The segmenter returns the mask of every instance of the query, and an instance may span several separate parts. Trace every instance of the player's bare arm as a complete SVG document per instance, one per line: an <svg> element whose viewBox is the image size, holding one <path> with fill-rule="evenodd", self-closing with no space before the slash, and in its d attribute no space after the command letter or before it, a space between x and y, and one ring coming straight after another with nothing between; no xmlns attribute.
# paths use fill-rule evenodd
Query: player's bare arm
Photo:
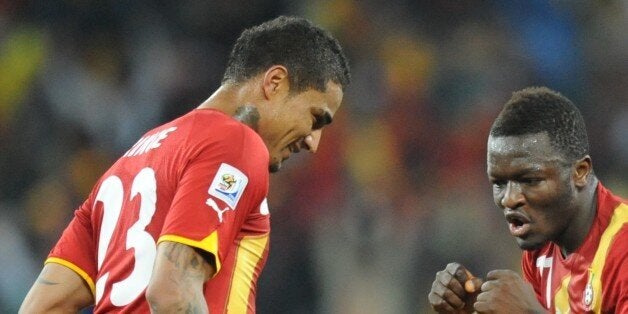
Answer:
<svg viewBox="0 0 628 314"><path fill-rule="evenodd" d="M203 284L215 274L215 267L194 248L180 243L165 241L159 244L157 248L157 255L153 272L146 294L152 313L208 313L208 307L203 292Z"/></svg>
<svg viewBox="0 0 628 314"><path fill-rule="evenodd" d="M93 303L93 296L90 289L83 279L76 273L72 270L64 266L54 263L49 263L44 266L42 271L30 290L21 306L19 313L76 313L81 309L88 306Z"/></svg>
<svg viewBox="0 0 628 314"><path fill-rule="evenodd" d="M458 263L449 263L445 269L437 273L430 292L428 296L429 302L433 309L440 313L474 313L473 305L482 283L481 279L475 277L462 265Z"/></svg>

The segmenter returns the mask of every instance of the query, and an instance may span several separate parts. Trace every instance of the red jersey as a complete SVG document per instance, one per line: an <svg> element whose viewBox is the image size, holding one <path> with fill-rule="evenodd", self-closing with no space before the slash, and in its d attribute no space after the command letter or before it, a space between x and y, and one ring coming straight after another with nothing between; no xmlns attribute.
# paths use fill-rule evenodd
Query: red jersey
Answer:
<svg viewBox="0 0 628 314"><path fill-rule="evenodd" d="M536 293L537 298L545 308L555 313L628 313L628 206L626 202L613 194L599 183L597 189L597 212L591 228L582 245L567 257L563 258L560 247L550 242L540 249L532 251L523 251L522 266L525 279L531 283Z"/></svg>
<svg viewBox="0 0 628 314"><path fill-rule="evenodd" d="M211 313L255 313L256 282L266 260L269 241L270 219L266 201L269 179L269 154L260 136L245 125L218 111L209 109L197 109L173 121L148 132L111 167L97 183L86 201L75 211L75 215L46 261L64 265L73 270L85 280L95 296L95 313L123 312L128 313L150 312L145 294L155 260L157 242L174 241L204 250L215 257L217 274L204 285L207 303Z"/></svg>

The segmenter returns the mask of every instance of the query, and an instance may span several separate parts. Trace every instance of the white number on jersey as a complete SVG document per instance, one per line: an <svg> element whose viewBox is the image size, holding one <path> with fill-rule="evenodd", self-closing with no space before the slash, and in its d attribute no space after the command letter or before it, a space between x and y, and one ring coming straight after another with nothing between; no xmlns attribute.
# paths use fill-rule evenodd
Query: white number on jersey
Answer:
<svg viewBox="0 0 628 314"><path fill-rule="evenodd" d="M113 283L110 297L112 305L121 306L129 304L141 294L148 285L150 278L156 254L156 245L153 237L144 230L150 222L155 212L157 196L155 172L150 168L144 168L137 174L132 182L130 200L134 199L139 193L141 200L139 211L139 218L126 232L126 249L134 249L134 263L132 272L126 279ZM121 179L116 176L111 176L104 180L95 199L103 203L103 216L99 238L98 257L98 270L100 271L121 212L129 213L133 208L123 208L124 189ZM99 277L96 283L96 304L102 297L109 274L108 272Z"/></svg>
<svg viewBox="0 0 628 314"><path fill-rule="evenodd" d="M547 276L546 293L546 306L549 308L551 305L551 300L552 302L551 295L552 292L551 287L552 277L552 273L553 257L548 257L545 255L541 255L543 256L538 257L536 261L536 266L539 270L539 274L543 277L543 269L549 269Z"/></svg>

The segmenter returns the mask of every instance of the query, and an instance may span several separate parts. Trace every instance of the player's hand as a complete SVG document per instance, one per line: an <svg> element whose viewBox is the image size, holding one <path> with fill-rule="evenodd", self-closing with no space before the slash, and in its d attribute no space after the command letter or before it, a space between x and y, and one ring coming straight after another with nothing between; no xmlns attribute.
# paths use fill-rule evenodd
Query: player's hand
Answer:
<svg viewBox="0 0 628 314"><path fill-rule="evenodd" d="M495 270L488 273L486 280L481 286L481 292L477 297L474 307L478 313L548 313L538 301L531 285L523 280L516 272L509 270Z"/></svg>
<svg viewBox="0 0 628 314"><path fill-rule="evenodd" d="M428 297L429 302L433 309L440 313L473 313L473 306L475 299L479 292L479 288L482 284L482 280L473 276L464 266L458 263L451 263L447 265L446 269L438 272Z"/></svg>

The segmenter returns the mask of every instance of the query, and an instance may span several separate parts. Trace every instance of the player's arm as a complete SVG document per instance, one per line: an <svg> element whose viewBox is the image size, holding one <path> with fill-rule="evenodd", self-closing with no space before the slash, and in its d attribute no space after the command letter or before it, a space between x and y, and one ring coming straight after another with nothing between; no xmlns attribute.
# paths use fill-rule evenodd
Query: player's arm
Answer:
<svg viewBox="0 0 628 314"><path fill-rule="evenodd" d="M158 244L157 254L152 276L149 283L146 294L147 300L153 313L208 313L208 307L203 292L203 284L216 273L215 267L211 262L211 256L204 256L195 248L177 242L163 241Z"/></svg>
<svg viewBox="0 0 628 314"><path fill-rule="evenodd" d="M93 296L89 287L82 278L74 271L64 266L54 263L47 263L44 268L28 293L20 308L19 313L76 313L81 309L93 304Z"/></svg>

